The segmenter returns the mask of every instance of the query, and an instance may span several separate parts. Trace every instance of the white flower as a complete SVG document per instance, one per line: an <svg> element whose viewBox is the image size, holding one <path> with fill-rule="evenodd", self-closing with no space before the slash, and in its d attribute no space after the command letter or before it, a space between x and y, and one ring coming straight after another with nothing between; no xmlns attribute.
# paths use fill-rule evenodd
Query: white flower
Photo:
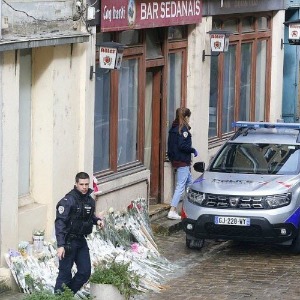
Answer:
<svg viewBox="0 0 300 300"><path fill-rule="evenodd" d="M102 261L108 262L118 258L118 260L131 261L133 269L141 276L139 289L144 292L148 290L152 290L158 292L161 290L161 282L167 272L173 271L175 267L166 259L160 255L154 240L149 220L147 205L145 199L138 199L128 212L119 212L114 215L114 208L110 208L106 217L106 225L101 231L95 230L87 237L87 241L91 256L92 272L96 264ZM35 290L45 289L53 292L58 272L58 259L56 255L56 243L44 242L44 247L40 252L36 251L27 251L25 256L20 254L23 248L25 252L32 244L22 241L19 244L19 251L11 250L6 254L5 258L17 283L24 293L30 293ZM82 299L89 294L89 284L86 284L78 293ZM46 230L36 230L32 233L43 236ZM75 264L72 273L76 272Z"/></svg>
<svg viewBox="0 0 300 300"><path fill-rule="evenodd" d="M18 245L18 249L21 250L26 250L27 246L28 248L29 242L27 241L21 241Z"/></svg>

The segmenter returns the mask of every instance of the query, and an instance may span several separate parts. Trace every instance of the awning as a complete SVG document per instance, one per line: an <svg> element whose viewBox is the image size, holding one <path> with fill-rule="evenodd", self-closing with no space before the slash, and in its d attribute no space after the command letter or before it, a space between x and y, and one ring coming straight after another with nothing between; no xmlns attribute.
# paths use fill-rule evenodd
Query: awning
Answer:
<svg viewBox="0 0 300 300"><path fill-rule="evenodd" d="M16 35L12 36L2 36L2 39L0 39L0 52L5 51L32 48L50 46L54 46L68 44L88 42L90 34L86 33L60 32L55 32L53 33L44 33L27 36L20 36Z"/></svg>

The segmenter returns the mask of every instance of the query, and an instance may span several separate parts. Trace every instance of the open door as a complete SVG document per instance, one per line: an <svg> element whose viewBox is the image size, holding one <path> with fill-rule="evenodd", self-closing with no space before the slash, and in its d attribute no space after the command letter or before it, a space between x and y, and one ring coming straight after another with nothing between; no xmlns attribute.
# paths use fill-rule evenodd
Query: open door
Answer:
<svg viewBox="0 0 300 300"><path fill-rule="evenodd" d="M160 152L161 140L160 135L161 107L161 86L162 68L147 68L146 79L145 106L145 142L144 161L145 165L150 171L150 204L155 204L160 203L160 195L161 191L160 184Z"/></svg>

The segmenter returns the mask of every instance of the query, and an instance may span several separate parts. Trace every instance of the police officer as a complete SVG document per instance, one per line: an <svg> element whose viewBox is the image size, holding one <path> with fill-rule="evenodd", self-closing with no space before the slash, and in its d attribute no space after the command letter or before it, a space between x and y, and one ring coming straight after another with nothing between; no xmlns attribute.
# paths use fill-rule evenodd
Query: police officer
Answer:
<svg viewBox="0 0 300 300"><path fill-rule="evenodd" d="M176 117L169 131L168 142L168 158L170 159L172 166L177 173L177 179L176 186L171 203L171 207L169 212L167 216L170 219L182 219L177 212L177 207L179 203L181 197L184 191L192 182L192 177L190 169L192 158L191 154L193 153L195 158L198 154L196 149L192 147L192 136L190 132L189 120L190 120L191 113L190 109L183 107L176 109Z"/></svg>
<svg viewBox="0 0 300 300"><path fill-rule="evenodd" d="M59 272L54 290L57 293L63 290L65 285L72 290L74 294L88 281L91 273L91 264L89 250L85 237L92 232L93 225L103 226L103 221L95 216L95 201L90 195L93 190L89 188L90 180L89 176L86 172L81 172L76 175L74 188L59 201L56 207L55 232L57 243L57 255L59 259ZM73 278L71 270L75 262L77 271Z"/></svg>

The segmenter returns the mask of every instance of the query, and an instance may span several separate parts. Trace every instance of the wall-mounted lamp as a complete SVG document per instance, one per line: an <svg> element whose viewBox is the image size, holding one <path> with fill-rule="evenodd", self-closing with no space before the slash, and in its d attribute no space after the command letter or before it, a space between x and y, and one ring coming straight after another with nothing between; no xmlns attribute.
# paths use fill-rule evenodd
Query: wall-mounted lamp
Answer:
<svg viewBox="0 0 300 300"><path fill-rule="evenodd" d="M288 43L284 43L282 38L281 41L281 49L282 49L284 44L295 45L300 45L300 19L296 19L298 20L289 21L282 23L287 26L288 26L289 30Z"/></svg>
<svg viewBox="0 0 300 300"><path fill-rule="evenodd" d="M99 53L99 67L102 68L110 70L113 69L117 69L119 70L121 68L123 53L125 46L122 44L114 42L102 42L104 43L96 44L98 55ZM93 66L91 66L90 69L90 79L92 79L95 72L93 70Z"/></svg>
<svg viewBox="0 0 300 300"><path fill-rule="evenodd" d="M206 56L217 56L222 52L226 52L228 51L229 43L229 37L232 33L232 32L224 30L212 30L208 32L207 32L210 36L210 40L211 52L217 52L217 54L206 55L205 53L205 50L203 50L202 57L202 61L204 62Z"/></svg>

